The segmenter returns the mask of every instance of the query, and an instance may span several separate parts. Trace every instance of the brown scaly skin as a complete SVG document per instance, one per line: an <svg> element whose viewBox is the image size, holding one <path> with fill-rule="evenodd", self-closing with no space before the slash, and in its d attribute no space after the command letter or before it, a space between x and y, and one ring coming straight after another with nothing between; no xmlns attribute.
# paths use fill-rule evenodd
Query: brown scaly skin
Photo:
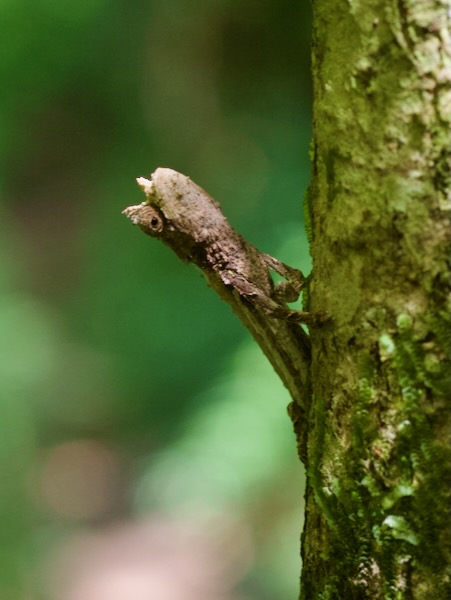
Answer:
<svg viewBox="0 0 451 600"><path fill-rule="evenodd" d="M186 176L167 168L158 168L150 179L138 178L137 182L146 195L146 201L139 205L128 207L122 212L147 234L164 242L185 262L191 262L201 269L209 284L232 308L255 338L288 389L296 406L296 430L300 439L299 416L308 409L309 387L310 344L309 336L297 323L302 322L314 325L324 321L324 316L291 309L285 304L296 300L306 281L301 272L256 249L232 228L223 214L218 203ZM275 271L287 280L274 286L269 271Z"/></svg>

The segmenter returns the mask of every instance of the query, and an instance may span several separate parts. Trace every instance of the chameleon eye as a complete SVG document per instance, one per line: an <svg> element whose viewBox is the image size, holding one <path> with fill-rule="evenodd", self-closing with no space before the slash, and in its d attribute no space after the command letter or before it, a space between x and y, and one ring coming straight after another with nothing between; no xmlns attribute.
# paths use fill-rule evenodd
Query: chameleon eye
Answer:
<svg viewBox="0 0 451 600"><path fill-rule="evenodd" d="M153 217L150 222L150 225L152 229L159 229L161 222L157 217Z"/></svg>
<svg viewBox="0 0 451 600"><path fill-rule="evenodd" d="M147 206L142 212L142 218L141 216L142 223L152 234L161 233L164 227L164 223L162 215L153 207Z"/></svg>
<svg viewBox="0 0 451 600"><path fill-rule="evenodd" d="M163 220L160 215L155 214L150 218L149 223L149 227L152 231L156 233L160 233L163 229Z"/></svg>

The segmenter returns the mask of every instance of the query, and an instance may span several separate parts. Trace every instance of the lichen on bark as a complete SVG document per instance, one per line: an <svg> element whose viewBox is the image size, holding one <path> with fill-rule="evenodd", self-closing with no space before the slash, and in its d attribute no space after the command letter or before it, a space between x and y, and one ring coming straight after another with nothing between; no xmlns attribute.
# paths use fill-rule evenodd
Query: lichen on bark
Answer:
<svg viewBox="0 0 451 600"><path fill-rule="evenodd" d="M315 0L314 9L313 75L314 103L313 178L307 201L312 240L313 276L309 290L310 310L323 309L332 316L333 327L311 330L313 398L309 416L307 512L303 543L302 598L422 599L448 597L449 587L449 331L449 78L451 73L446 2L404 0L342 3Z"/></svg>

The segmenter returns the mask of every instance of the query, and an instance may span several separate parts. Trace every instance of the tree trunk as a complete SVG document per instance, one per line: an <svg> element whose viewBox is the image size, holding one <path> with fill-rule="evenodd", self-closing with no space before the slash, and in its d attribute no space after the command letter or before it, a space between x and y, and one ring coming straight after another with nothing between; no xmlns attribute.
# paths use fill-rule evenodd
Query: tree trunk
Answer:
<svg viewBox="0 0 451 600"><path fill-rule="evenodd" d="M309 416L307 509L303 543L302 599L439 599L449 597L449 476L450 472L449 403L449 142L449 83L447 3L436 0L397 0L352 1L315 0L313 58L314 98L314 175L308 198L313 274L310 291L310 310L325 310L333 317L330 325L312 330L312 403Z"/></svg>

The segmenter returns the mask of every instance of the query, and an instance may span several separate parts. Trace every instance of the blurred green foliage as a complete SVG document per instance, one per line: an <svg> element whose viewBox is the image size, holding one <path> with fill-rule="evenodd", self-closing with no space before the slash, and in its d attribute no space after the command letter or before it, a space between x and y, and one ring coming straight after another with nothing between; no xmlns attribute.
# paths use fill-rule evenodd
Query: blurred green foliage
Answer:
<svg viewBox="0 0 451 600"><path fill-rule="evenodd" d="M268 531L289 530L296 547L300 525L300 482L293 478L295 449L284 407L290 400L261 356L230 310L208 290L200 274L134 228L120 214L125 206L143 200L133 178L151 173L157 166L169 166L189 175L219 200L233 225L258 247L308 271L308 250L302 227L302 198L309 179L308 148L310 132L309 15L306 7L288 2L203 0L93 0L35 1L0 2L2 30L0 117L0 181L2 229L0 264L0 463L2 482L0 493L0 598L40 597L30 580L36 560L74 529L102 525L156 508L145 485L158 476L185 488L184 497L198 510L226 510L231 501L263 534L258 560L242 585L241 598L283 597L297 588L297 563L289 575L283 567L264 593L261 582L277 572L278 549ZM118 480L105 509L78 517L48 500L48 455L75 440L93 440L113 450ZM257 494L272 523L261 522L252 507ZM183 511L183 507L162 495L159 502ZM203 481L203 473L216 475Z"/></svg>

